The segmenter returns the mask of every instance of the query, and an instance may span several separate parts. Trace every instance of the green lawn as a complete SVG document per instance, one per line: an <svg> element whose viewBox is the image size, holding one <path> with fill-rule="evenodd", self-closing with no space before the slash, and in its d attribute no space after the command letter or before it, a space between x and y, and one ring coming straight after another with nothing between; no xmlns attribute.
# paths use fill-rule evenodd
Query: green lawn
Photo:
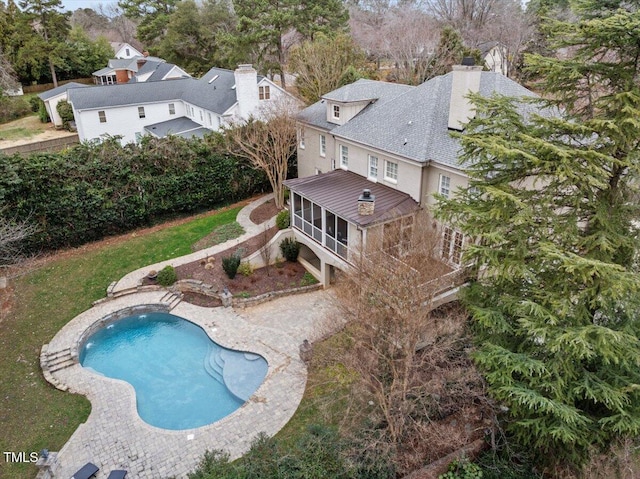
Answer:
<svg viewBox="0 0 640 479"><path fill-rule="evenodd" d="M48 343L61 327L81 312L91 307L92 302L104 296L109 283L140 267L175 257L191 253L191 245L217 227L235 221L240 206L217 213L200 216L184 224L142 235L129 234L125 240L77 250L68 255L61 255L49 261L42 267L15 280L15 305L7 317L3 317L0 323L0 452L36 452L44 448L55 451L60 449L79 425L86 419L90 411L90 403L84 397L58 391L44 381L39 364L39 353L43 344ZM33 478L36 474L35 466L27 464L7 464L3 454L0 458L0 477L8 479Z"/></svg>
<svg viewBox="0 0 640 479"><path fill-rule="evenodd" d="M36 114L31 114L27 116L4 124L0 124L0 141L5 140L17 140L30 138L45 131L49 125L41 122Z"/></svg>

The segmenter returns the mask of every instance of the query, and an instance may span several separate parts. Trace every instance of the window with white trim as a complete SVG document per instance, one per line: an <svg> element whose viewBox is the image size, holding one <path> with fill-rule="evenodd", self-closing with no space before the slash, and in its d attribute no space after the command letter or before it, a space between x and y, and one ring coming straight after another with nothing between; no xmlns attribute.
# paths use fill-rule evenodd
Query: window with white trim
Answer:
<svg viewBox="0 0 640 479"><path fill-rule="evenodd" d="M338 105L333 105L333 118L335 119L339 119L340 117L340 106Z"/></svg>
<svg viewBox="0 0 640 479"><path fill-rule="evenodd" d="M98 111L98 114L100 123L106 123L107 121L106 116L106 112L104 111Z"/></svg>
<svg viewBox="0 0 640 479"><path fill-rule="evenodd" d="M299 146L301 149L305 149L305 130L304 128L300 128L299 133Z"/></svg>
<svg viewBox="0 0 640 479"><path fill-rule="evenodd" d="M326 139L325 135L320 134L319 137L320 143L319 141L320 147L320 155L321 157L325 157L326 155Z"/></svg>
<svg viewBox="0 0 640 479"><path fill-rule="evenodd" d="M340 166L344 168L348 168L348 156L349 152L348 151L348 147L344 145L340 145Z"/></svg>
<svg viewBox="0 0 640 479"><path fill-rule="evenodd" d="M461 261L464 242L464 234L449 227L445 227L443 231L442 248L442 257L451 263L459 265Z"/></svg>
<svg viewBox="0 0 640 479"><path fill-rule="evenodd" d="M393 182L397 182L398 172L398 165L396 162L392 162L388 160L385 160L385 180L388 180Z"/></svg>
<svg viewBox="0 0 640 479"><path fill-rule="evenodd" d="M203 122L204 122L204 118L203 111L201 110L199 110L200 121Z"/></svg>
<svg viewBox="0 0 640 479"><path fill-rule="evenodd" d="M168 105L169 109L169 113L170 115L174 115L175 113L175 104L173 103L171 103Z"/></svg>
<svg viewBox="0 0 640 479"><path fill-rule="evenodd" d="M264 86L259 86L259 100L269 100L270 98L270 88L269 84Z"/></svg>
<svg viewBox="0 0 640 479"><path fill-rule="evenodd" d="M444 175L440 175L439 180L439 185L438 190L440 194L447 198L449 197L450 191L450 177Z"/></svg>
<svg viewBox="0 0 640 479"><path fill-rule="evenodd" d="M372 179L377 179L378 173L378 157L370 155L368 157L368 177Z"/></svg>
<svg viewBox="0 0 640 479"><path fill-rule="evenodd" d="M139 109L138 110L139 118L143 119L146 118L145 108L141 106L137 108Z"/></svg>

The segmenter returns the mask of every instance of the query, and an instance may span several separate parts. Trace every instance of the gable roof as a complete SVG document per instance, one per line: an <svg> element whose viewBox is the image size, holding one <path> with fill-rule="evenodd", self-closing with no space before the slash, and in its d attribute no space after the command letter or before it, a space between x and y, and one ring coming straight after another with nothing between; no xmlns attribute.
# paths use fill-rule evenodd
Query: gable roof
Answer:
<svg viewBox="0 0 640 479"><path fill-rule="evenodd" d="M419 205L410 195L380 183L374 183L355 173L340 169L336 169L326 173L307 177L286 180L284 184L291 190L322 206L333 213L352 223L363 227L382 222L410 214L420 209ZM358 215L358 199L364 189L369 189L375 197L374 215Z"/></svg>
<svg viewBox="0 0 640 479"><path fill-rule="evenodd" d="M89 85L82 84L75 82L70 82L39 94L38 95L39 98L44 101L66 92L71 89L89 87Z"/></svg>
<svg viewBox="0 0 640 479"><path fill-rule="evenodd" d="M343 126L331 125L331 133L336 136L422 163L431 161L458 168L459 142L451 136L448 127L449 108L453 73L436 77L420 85L393 97L390 101L378 101L370 105ZM485 96L489 96L494 93L517 97L536 97L534 93L501 74L493 72L481 72L480 93ZM301 119L315 112L318 104L314 104L302 112ZM523 104L521 108L523 113L533 111L535 107Z"/></svg>
<svg viewBox="0 0 640 479"><path fill-rule="evenodd" d="M75 92L69 98L76 110L104 108L159 102L171 100L181 100L221 115L226 113L237 101L235 86L235 76L233 71L219 68L212 68L200 79L187 78L153 82L129 83L117 85L98 86L89 89L90 91ZM258 82L263 78L259 77Z"/></svg>
<svg viewBox="0 0 640 479"><path fill-rule="evenodd" d="M397 84L371 80L362 79L350 84L342 87L327 94L319 101L300 112L297 118L305 123L322 128L327 130L331 130L340 126L326 121L326 101L332 101L349 102L364 101L368 100L380 105L392 100L402 94L417 87L401 84Z"/></svg>
<svg viewBox="0 0 640 479"><path fill-rule="evenodd" d="M155 82L151 85L143 83L97 86L89 88L71 90L68 95L75 109L79 110L114 107L180 99L189 83L196 83L194 79L182 79L166 82Z"/></svg>

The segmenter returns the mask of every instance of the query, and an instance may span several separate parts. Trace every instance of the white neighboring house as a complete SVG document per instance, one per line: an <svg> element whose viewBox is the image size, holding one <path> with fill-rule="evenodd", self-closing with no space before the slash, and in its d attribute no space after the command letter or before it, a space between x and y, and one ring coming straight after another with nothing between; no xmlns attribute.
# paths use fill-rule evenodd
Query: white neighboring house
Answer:
<svg viewBox="0 0 640 479"><path fill-rule="evenodd" d="M49 90L38 95L38 96L44 103L49 117L56 128L62 128L63 123L57 111L57 106L60 101L64 100L68 100L68 90L76 88L85 88L89 86L74 82L70 82L56 88Z"/></svg>
<svg viewBox="0 0 640 479"><path fill-rule="evenodd" d="M295 98L265 77L259 76L249 63L238 67L235 71L213 68L200 79L186 78L172 80L104 86L69 90L69 100L73 106L74 113L80 141L99 140L109 136L121 136L123 144L137 141L144 135L163 136L174 135L187 137L202 136L211 131L216 131L232 121L246 120L252 116L259 118L263 109L282 98Z"/></svg>
<svg viewBox="0 0 640 479"><path fill-rule="evenodd" d="M504 44L494 41L481 43L478 48L481 50L481 55L485 65L488 70L494 72L503 74L504 76L508 76L509 71L508 50Z"/></svg>
<svg viewBox="0 0 640 479"><path fill-rule="evenodd" d="M141 52L129 44L128 43L112 42L110 44L115 54L113 58L120 59L130 59L136 57L142 57L144 52Z"/></svg>

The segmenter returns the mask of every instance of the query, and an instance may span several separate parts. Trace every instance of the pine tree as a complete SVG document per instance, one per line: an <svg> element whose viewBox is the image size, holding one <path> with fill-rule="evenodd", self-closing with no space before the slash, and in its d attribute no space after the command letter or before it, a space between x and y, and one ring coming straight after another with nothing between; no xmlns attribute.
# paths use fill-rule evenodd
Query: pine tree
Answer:
<svg viewBox="0 0 640 479"><path fill-rule="evenodd" d="M554 46L567 48L573 54L567 59L529 57L530 68L540 75L546 95L555 100L537 103L501 97L485 98L474 96L478 114L459 138L471 185L454 200L440 202L439 218L456 224L475 241L467 248L466 259L475 263L480 274L463 293L477 334L476 362L484 372L494 399L508 407L507 428L521 445L531 448L543 459L580 465L593 445L605 447L615 438L640 434L640 277L638 273L638 227L640 220L637 183L640 165L640 12L631 8L582 17L574 23L553 24L552 30L563 40Z"/></svg>
<svg viewBox="0 0 640 479"><path fill-rule="evenodd" d="M288 49L292 40L286 38L297 32L306 39L312 39L315 34L319 32L333 35L342 31L346 28L348 14L342 3L338 0L307 1L295 0L233 0L234 10L238 18L238 34L235 40L241 48L250 45L254 52L254 60L262 71L281 74L282 84L286 88L284 73Z"/></svg>
<svg viewBox="0 0 640 479"><path fill-rule="evenodd" d="M62 0L21 0L20 5L26 15L26 19L30 24L34 33L27 44L28 55L46 58L54 86L57 87L57 76L55 67L63 62L65 42L70 30L69 13L62 13Z"/></svg>

